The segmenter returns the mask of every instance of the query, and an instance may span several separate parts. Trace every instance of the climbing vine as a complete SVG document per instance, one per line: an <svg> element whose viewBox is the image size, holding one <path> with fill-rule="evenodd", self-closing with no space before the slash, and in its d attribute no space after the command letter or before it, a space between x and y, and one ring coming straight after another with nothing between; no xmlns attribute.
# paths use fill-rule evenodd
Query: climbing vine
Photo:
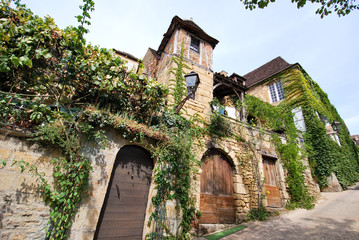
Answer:
<svg viewBox="0 0 359 240"><path fill-rule="evenodd" d="M305 184L304 172L305 168L301 160L305 156L306 152L305 149L300 147L301 145L299 141L297 129L293 121L293 115L289 107L284 104L276 107L264 102L257 98L246 94L245 101L245 107L249 115L253 116L259 125L267 129L271 129L281 133L285 133L285 140L284 142L278 134L271 134L272 141L276 145L276 149L279 154L284 167L287 171L286 180L288 193L290 196L290 200L286 207L292 208L299 207L308 208L313 208L313 198L311 197Z"/></svg>
<svg viewBox="0 0 359 240"><path fill-rule="evenodd" d="M127 72L122 60L109 50L87 45L83 35L88 31L85 26L89 24L90 13L94 8L94 1L83 0L82 15L78 16L79 27L69 27L64 30L58 29L51 17L41 18L35 15L19 1L15 2L16 10L10 7L10 1L2 1L0 7L0 50L1 54L0 63L0 126L7 129L21 130L32 136L32 140L44 145L60 149L62 156L51 161L54 167L53 176L55 182L49 183L44 173L38 171L37 167L16 159L13 163L20 166L22 170L28 170L38 178L45 202L50 206L49 226L46 235L47 239L66 239L74 216L81 201L86 194L89 183L89 174L92 168L90 160L84 157L82 153L86 142L95 140L101 147L107 144L101 127L111 125L137 136L143 127L139 127L137 123L150 123L155 114L164 106L167 89L154 81L133 73ZM161 134L155 134L146 127L144 133L158 138L165 137ZM128 112L132 114L126 118L117 116Z"/></svg>
<svg viewBox="0 0 359 240"><path fill-rule="evenodd" d="M186 84L184 74L185 74L184 69L189 69L190 67L184 63L184 50L185 50L184 46L184 42L182 42L181 45L180 56L178 57L172 57L172 60L176 66L176 67L172 68L170 72L171 73L175 76L175 78L169 80L170 84L170 88L172 89L173 93L174 103L174 107L175 107L180 104L180 103L186 95Z"/></svg>
<svg viewBox="0 0 359 240"><path fill-rule="evenodd" d="M90 160L82 155L86 142L93 141L104 147L108 143L102 128L109 127L120 130L125 138L142 144L145 137L156 140L157 144L149 144L148 148L152 151L158 162L154 181L163 193L154 197L152 201L156 209L151 218L156 221L156 215L159 205L171 200L177 203L181 211L182 219L176 233L166 232L167 237L186 239L194 221L199 218L199 213L194 206L194 200L189 192L194 165L198 163L193 152L194 141L204 132L195 116L189 120L166 110L165 106L168 89L154 80L127 71L122 60L111 51L86 44L84 36L87 32L86 25L89 25L90 13L94 8L94 1L84 0L82 15L77 17L80 25L76 27L68 27L64 30L58 29L51 17L39 18L17 0L16 9L10 8L10 1L2 1L1 6L0 51L4 57L0 59L0 107L1 111L0 126L8 129L25 131L37 143L59 149L63 155L50 161L54 168L54 182L49 184L45 175L35 166L19 160L13 161L23 169L29 171L38 178L45 202L50 205L50 216L47 239L66 239L74 216L81 201L86 195L89 183L89 174L92 168ZM184 84L183 69L187 66L176 59L179 67L175 74ZM182 84L177 84L176 97L181 100L185 94Z"/></svg>
<svg viewBox="0 0 359 240"><path fill-rule="evenodd" d="M309 160L315 177L322 188L328 185L327 178L333 173L335 173L342 187L345 188L354 183L359 179L359 164L358 151L347 130L344 122L339 115L335 108L330 102L327 95L305 72L298 69L292 69L283 75L284 88L286 95L286 103L294 108L301 106L306 126L306 131L304 135L305 142L307 146L309 155ZM338 129L332 132L334 138L334 140L327 135L328 127L331 132L335 123ZM339 139L335 139L336 135Z"/></svg>
<svg viewBox="0 0 359 240"><path fill-rule="evenodd" d="M151 215L149 222L157 226L162 225L163 232L157 229L147 235L147 239L190 239L189 231L192 229L194 223L199 221L200 213L195 206L195 200L189 190L191 187L191 177L194 173L195 167L202 163L196 158L195 151L196 146L201 146L200 140L206 132L204 127L205 123L194 115L189 119L182 117L179 113L179 105L184 100L186 95L185 74L184 70L189 68L184 62L184 42L182 42L180 56L171 58L176 66L169 71L176 77L170 80L171 93L174 100L174 108L169 111L165 111L159 118L156 127L167 133L169 137L168 141L163 141L154 146L150 146L154 157L156 157L158 165L155 171L155 177L154 182L156 183L157 193L151 200L156 210ZM181 221L175 233L167 225L163 218L166 218L166 205L168 201L175 201L176 205L181 213Z"/></svg>
<svg viewBox="0 0 359 240"><path fill-rule="evenodd" d="M198 125L198 120L194 118L187 120L179 115L165 114L163 117L163 123L169 127L167 132L170 136L169 141L161 142L152 147L152 151L157 160L158 164L155 170L155 182L158 190L157 195L151 200L156 209L151 216L150 221L154 220L156 224L159 220L158 210L169 201L175 201L180 210L182 216L180 224L174 235L165 223L165 235L160 237L172 239L189 239L189 232L192 228L193 221L199 218L199 213L195 206L195 200L191 195L189 189L191 189L191 177L195 170L195 166L200 165L200 161L196 158L195 151L195 146L199 144L196 140L202 138L204 133L204 129ZM155 238L156 232L148 234L148 239Z"/></svg>

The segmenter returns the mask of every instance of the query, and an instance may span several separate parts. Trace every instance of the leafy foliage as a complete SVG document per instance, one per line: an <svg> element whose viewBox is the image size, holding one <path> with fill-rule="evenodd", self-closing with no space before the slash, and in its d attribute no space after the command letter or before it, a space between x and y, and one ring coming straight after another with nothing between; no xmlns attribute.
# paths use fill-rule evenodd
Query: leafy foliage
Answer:
<svg viewBox="0 0 359 240"><path fill-rule="evenodd" d="M189 239L189 232L193 226L192 223L200 216L198 211L195 206L195 201L189 192L191 188L191 176L195 168L195 166L200 164L194 153L195 140L199 138L203 135L204 131L205 130L197 126L197 119L187 120L180 116L176 115L169 115L175 119L170 120L177 123L169 128L167 132L171 135L170 140L165 142L160 142L152 148L153 155L157 157L158 164L154 180L157 185L158 193L152 200L153 203L156 209L159 209L161 205L167 201L174 200L176 201L181 210L182 216L181 222L175 236L167 229L167 234L174 239ZM154 212L151 216L150 221L154 220L157 221L157 212Z"/></svg>
<svg viewBox="0 0 359 240"><path fill-rule="evenodd" d="M316 10L316 14L319 14L322 18L334 12L338 14L339 17L342 16L348 15L350 13L354 10L358 10L359 8L359 4L356 4L355 1L347 0L332 0L328 1L320 0L308 0L308 2L319 4L322 6ZM275 0L241 0L247 9L253 10L257 7L262 9L268 6L271 2L275 2ZM297 8L299 8L304 7L307 2L307 0L291 0L292 2L297 4Z"/></svg>
<svg viewBox="0 0 359 240"><path fill-rule="evenodd" d="M327 178L333 171L344 188L354 183L359 179L359 164L358 151L350 137L343 121L337 112L335 108L330 102L327 95L309 76L298 69L292 69L283 75L284 86L284 90L286 94L286 98L285 102L293 107L301 106L303 111L304 118L307 131L304 136L309 155L309 160L314 171L314 175L321 187L327 186ZM326 126L334 122L340 123L339 129L336 132L339 137L340 145L327 136L327 131Z"/></svg>
<svg viewBox="0 0 359 240"><path fill-rule="evenodd" d="M181 209L182 221L176 235L179 239L187 239L193 223L200 215L189 192L194 164L198 163L193 153L193 143L203 132L194 119L189 121L175 114L163 110L168 92L167 88L153 80L128 71L120 58L115 56L112 51L87 44L84 37L88 30L84 26L89 25L90 13L94 8L94 2L90 0L83 0L82 15L77 16L80 26L59 30L50 16L43 19L35 15L18 1L14 10L8 6L10 1L1 3L0 42L0 91L1 127L20 128L35 131L33 140L48 146L56 147L62 151L62 157L53 160L54 170L54 184L49 184L43 174L37 170L36 166L20 161L14 161L24 170L28 170L38 177L45 201L50 205L50 222L47 234L48 239L66 239L73 217L82 198L86 195L89 179L89 173L92 169L90 161L82 155L84 144L91 140L96 142L101 146L105 146L107 141L101 128L108 126L122 131L125 138L143 143L144 136L157 140L156 145L147 146L158 159L159 166L169 166L164 170L160 168L156 169L155 180L158 189L163 189L162 193L152 198L156 208L168 200L175 200ZM175 94L180 101L185 93L183 70L186 64L175 58L178 67L175 74L177 79Z"/></svg>
<svg viewBox="0 0 359 240"><path fill-rule="evenodd" d="M267 220L267 218L272 214L266 210L265 207L262 206L258 208L254 208L249 211L247 215L248 220L253 221L260 220L258 221L263 221Z"/></svg>
<svg viewBox="0 0 359 240"><path fill-rule="evenodd" d="M170 80L174 86L173 88L174 106L175 107L180 104L180 103L186 95L187 93L186 89L187 91L186 84L184 74L185 74L184 69L189 69L190 67L184 63L184 50L185 50L184 46L184 42L182 42L181 45L180 56L178 57L172 57L172 61L176 64L175 68L171 69L171 73L174 74L175 78Z"/></svg>
<svg viewBox="0 0 359 240"><path fill-rule="evenodd" d="M289 106L285 104L280 105L276 107L264 102L257 98L246 94L245 102L245 106L248 113L260 121L260 124L267 129L280 130L285 133L285 141L284 143L278 134L272 134L271 136L284 167L287 171L286 181L288 194L290 195L290 200L289 204L293 206L300 207L308 209L313 207L313 199L309 193L305 183L304 172L305 168L301 160L306 153L305 149L301 148L298 138L298 133L293 121L293 115Z"/></svg>
<svg viewBox="0 0 359 240"><path fill-rule="evenodd" d="M10 1L2 1L0 7L0 111L0 126L8 128L19 128L35 131L33 140L46 145L56 147L62 151L62 157L52 161L54 168L53 176L55 181L50 185L35 166L21 161L15 161L23 170L27 169L39 178L44 200L50 205L50 224L47 234L48 239L66 239L73 217L82 198L86 195L91 167L90 161L82 156L82 149L87 141L92 140L103 146L107 142L102 132L95 128L112 125L137 135L135 131L140 132L137 122L150 123L155 114L164 106L167 89L153 80L127 71L122 60L111 51L86 44L84 34L88 31L85 27L90 24L90 13L94 8L94 2L90 0L83 0L82 15L77 17L80 24L77 28L69 27L64 30L58 29L51 17L41 18L33 14L26 6L16 2L16 9L10 8ZM133 120L124 121L115 115L129 112ZM162 137L162 135L147 131L155 137ZM97 108L97 112L93 110L93 105Z"/></svg>
<svg viewBox="0 0 359 240"><path fill-rule="evenodd" d="M62 108L69 113L71 108L77 108L92 104L116 112L125 111L130 112L142 121L149 121L154 114L163 106L167 90L161 85L152 80L139 75L127 72L122 60L107 49L101 49L95 46L87 45L82 35L87 32L83 24L88 24L89 10L93 9L93 1L84 1L83 14L78 17L81 25L77 28L69 27L64 30L59 30L50 16L43 19L35 15L23 5L19 5L17 10L9 8L6 4L2 3L0 16L2 20L0 27L0 35L4 36L0 40L1 51L0 65L0 86L2 90L20 94L46 95L45 102Z"/></svg>

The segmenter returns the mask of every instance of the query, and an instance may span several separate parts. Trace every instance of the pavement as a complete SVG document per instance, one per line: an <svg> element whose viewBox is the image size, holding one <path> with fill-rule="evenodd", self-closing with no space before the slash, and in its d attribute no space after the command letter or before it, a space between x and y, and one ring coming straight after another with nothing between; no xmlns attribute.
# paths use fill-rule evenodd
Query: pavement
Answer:
<svg viewBox="0 0 359 240"><path fill-rule="evenodd" d="M258 239L273 240L283 239L316 240L322 239L329 240L359 240L359 183L346 190L347 191L330 193L321 193L321 197L317 203L314 209L310 210L300 209L292 210L263 222L250 222L242 224L247 226L247 228L231 235L222 238L222 240L233 240L237 239L244 240L254 240Z"/></svg>

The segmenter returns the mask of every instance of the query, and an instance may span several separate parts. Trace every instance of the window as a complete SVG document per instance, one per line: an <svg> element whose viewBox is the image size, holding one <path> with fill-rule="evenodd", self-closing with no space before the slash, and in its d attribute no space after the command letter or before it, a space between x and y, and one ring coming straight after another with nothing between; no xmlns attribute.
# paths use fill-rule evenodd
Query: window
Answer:
<svg viewBox="0 0 359 240"><path fill-rule="evenodd" d="M303 132L307 131L306 130L306 127L303 114L301 107L297 107L291 110L294 116L293 115L294 119L294 123L297 129Z"/></svg>
<svg viewBox="0 0 359 240"><path fill-rule="evenodd" d="M271 98L271 102L273 103L285 99L284 94L282 86L281 81L277 81L272 84L269 85L269 89Z"/></svg>
<svg viewBox="0 0 359 240"><path fill-rule="evenodd" d="M197 53L201 52L200 51L200 40L196 38L192 37L191 38L190 49Z"/></svg>

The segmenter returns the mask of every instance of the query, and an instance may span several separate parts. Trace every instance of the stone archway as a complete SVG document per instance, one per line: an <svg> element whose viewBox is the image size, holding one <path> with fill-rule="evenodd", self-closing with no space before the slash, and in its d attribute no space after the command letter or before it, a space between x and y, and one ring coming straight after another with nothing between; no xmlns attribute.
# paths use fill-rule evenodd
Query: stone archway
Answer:
<svg viewBox="0 0 359 240"><path fill-rule="evenodd" d="M221 152L213 149L207 152L203 158L202 164L201 183L200 206L200 211L203 213L200 221L203 224L228 224L235 223L235 206L233 186L233 169L228 158Z"/></svg>
<svg viewBox="0 0 359 240"><path fill-rule="evenodd" d="M151 182L153 163L151 156L145 149L137 146L128 145L121 148L117 155L105 199L97 226L95 237L94 239L142 239L142 235L145 218L147 203L149 189Z"/></svg>

